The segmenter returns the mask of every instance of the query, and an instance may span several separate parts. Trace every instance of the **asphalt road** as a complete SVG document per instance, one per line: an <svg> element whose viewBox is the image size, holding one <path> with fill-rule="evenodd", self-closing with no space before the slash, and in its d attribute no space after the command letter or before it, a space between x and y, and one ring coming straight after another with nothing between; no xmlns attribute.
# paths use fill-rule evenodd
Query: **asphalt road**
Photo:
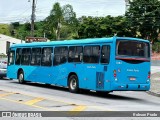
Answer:
<svg viewBox="0 0 160 120"><path fill-rule="evenodd" d="M13 80L1 79L0 82L0 111L66 111L69 113L74 114L80 114L80 112L87 111L160 111L160 97L156 97L148 94L149 93L144 92L126 91L119 91L113 92L106 96L102 96L98 95L94 92L90 92L78 94L70 93L67 88L64 88L52 86L48 86L44 84L30 83L23 84L19 84L17 80ZM152 70L154 73L160 69L157 67L152 67ZM73 112L78 111L77 113ZM151 118L147 118L148 120ZM80 118L75 118L78 119ZM118 119L120 118L115 118Z"/></svg>

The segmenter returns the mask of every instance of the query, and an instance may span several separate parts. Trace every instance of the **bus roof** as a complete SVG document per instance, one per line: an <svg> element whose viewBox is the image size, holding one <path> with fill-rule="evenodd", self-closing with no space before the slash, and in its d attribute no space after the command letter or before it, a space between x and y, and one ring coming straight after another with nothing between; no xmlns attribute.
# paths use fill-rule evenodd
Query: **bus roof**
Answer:
<svg viewBox="0 0 160 120"><path fill-rule="evenodd" d="M81 45L85 44L89 44L100 43L111 43L115 40L117 39L124 40L136 40L143 41L147 42L147 40L140 39L136 38L126 37L112 37L108 38L90 38L86 39L70 40L59 41L45 42L40 42L26 43L18 44L14 44L10 47L26 47L35 46L33 47L38 46L52 46L67 45L76 45L76 44L78 45L83 44Z"/></svg>

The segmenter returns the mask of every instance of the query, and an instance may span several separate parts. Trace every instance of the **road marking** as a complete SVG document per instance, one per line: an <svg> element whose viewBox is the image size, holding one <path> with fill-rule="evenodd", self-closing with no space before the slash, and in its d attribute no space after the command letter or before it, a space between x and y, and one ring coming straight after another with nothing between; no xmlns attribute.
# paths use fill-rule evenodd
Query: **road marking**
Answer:
<svg viewBox="0 0 160 120"><path fill-rule="evenodd" d="M69 111L69 114L74 115L76 115L83 111L88 107L84 105L80 105L82 106L78 106Z"/></svg>
<svg viewBox="0 0 160 120"><path fill-rule="evenodd" d="M8 96L13 94L15 93L3 93L5 94L0 94L0 97Z"/></svg>
<svg viewBox="0 0 160 120"><path fill-rule="evenodd" d="M36 98L31 100L30 100L24 103L24 104L31 105L32 105L45 99L43 98Z"/></svg>
<svg viewBox="0 0 160 120"><path fill-rule="evenodd" d="M5 100L16 103L25 105L27 104L25 104L22 102L17 101L5 98L0 98L1 99ZM35 105L28 105L29 106L38 108L51 111L53 110L47 108Z"/></svg>
<svg viewBox="0 0 160 120"><path fill-rule="evenodd" d="M63 101L53 98L49 99L48 97L47 99L42 97L38 97L36 98L25 102L21 101L17 101L10 99L5 98L5 96L10 96L8 95L17 94L13 92L8 92L9 93L4 93L0 94L0 99L8 100L9 101L18 103L34 107L46 110L55 111L57 111L57 109L53 108L48 108L36 105L35 103L42 101L46 99L47 100L51 100L51 101L63 103L73 106L74 108L68 111L70 115L71 114L75 114L75 115L80 113L81 112L86 110L84 109L91 108L105 111L113 111L113 109L107 109L103 106L104 107L98 106L93 106L83 105L73 104L73 102L69 102ZM28 95L23 93L19 93L22 95L33 97L32 95ZM6 92L8 91L4 91Z"/></svg>

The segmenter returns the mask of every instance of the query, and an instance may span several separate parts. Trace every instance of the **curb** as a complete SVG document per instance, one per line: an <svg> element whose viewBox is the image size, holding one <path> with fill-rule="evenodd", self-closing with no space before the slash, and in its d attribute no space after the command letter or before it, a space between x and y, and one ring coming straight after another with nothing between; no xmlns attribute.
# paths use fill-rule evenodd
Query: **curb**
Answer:
<svg viewBox="0 0 160 120"><path fill-rule="evenodd" d="M145 92L147 93L154 96L159 97L160 97L160 94L150 91Z"/></svg>

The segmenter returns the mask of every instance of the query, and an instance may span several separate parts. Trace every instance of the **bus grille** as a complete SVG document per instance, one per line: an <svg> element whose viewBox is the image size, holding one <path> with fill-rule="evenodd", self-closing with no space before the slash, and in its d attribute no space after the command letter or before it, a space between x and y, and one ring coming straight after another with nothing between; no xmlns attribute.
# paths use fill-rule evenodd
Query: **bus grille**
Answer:
<svg viewBox="0 0 160 120"><path fill-rule="evenodd" d="M104 89L104 73L100 72L96 72L96 88L100 89Z"/></svg>

